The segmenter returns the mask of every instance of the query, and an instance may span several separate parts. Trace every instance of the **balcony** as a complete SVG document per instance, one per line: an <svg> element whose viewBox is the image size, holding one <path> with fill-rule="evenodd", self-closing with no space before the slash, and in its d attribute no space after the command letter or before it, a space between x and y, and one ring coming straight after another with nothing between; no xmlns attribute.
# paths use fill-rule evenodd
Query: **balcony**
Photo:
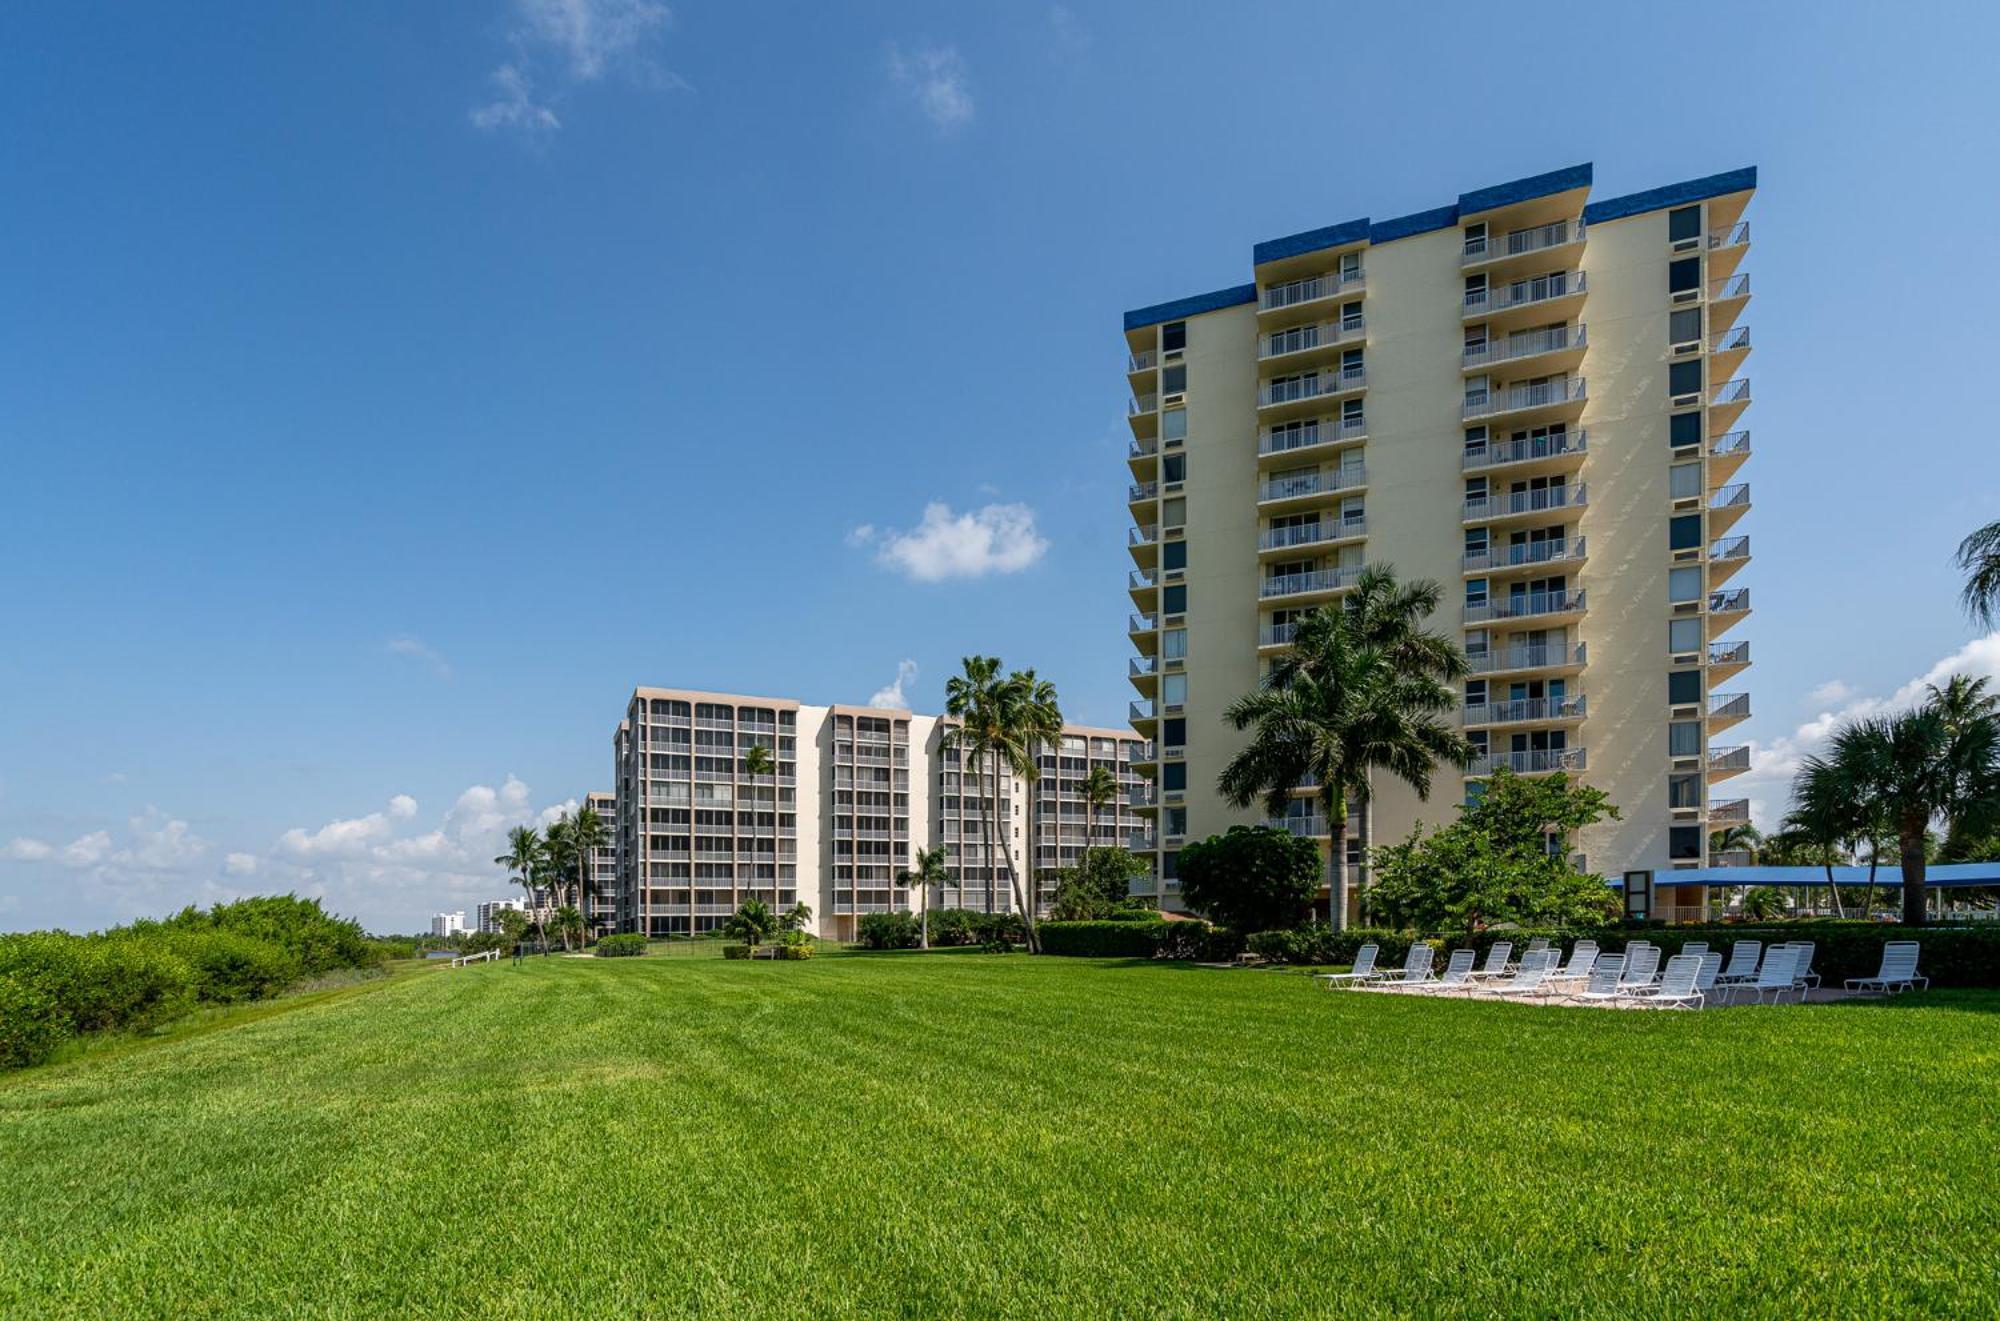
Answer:
<svg viewBox="0 0 2000 1321"><path fill-rule="evenodd" d="M1708 820L1714 824L1724 824L1738 822L1747 823L1750 819L1750 807L1748 798L1709 800L1706 815Z"/></svg>
<svg viewBox="0 0 2000 1321"><path fill-rule="evenodd" d="M1346 296L1361 292L1365 287L1365 273L1359 268L1346 272L1334 271L1266 286L1259 291L1259 314L1279 312L1332 298Z"/></svg>
<svg viewBox="0 0 2000 1321"><path fill-rule="evenodd" d="M1467 499L1462 507L1462 522L1473 523L1536 514L1549 511L1582 507L1586 502L1586 488L1584 483L1564 483L1523 491L1491 494Z"/></svg>
<svg viewBox="0 0 2000 1321"><path fill-rule="evenodd" d="M1258 337L1258 358L1260 362L1289 358L1305 362L1317 360L1320 356L1365 342L1365 321L1358 315L1340 320L1312 323L1263 334Z"/></svg>
<svg viewBox="0 0 2000 1321"><path fill-rule="evenodd" d="M1579 695L1565 697L1517 699L1465 705L1463 712L1463 723L1466 727L1526 723L1571 723L1583 720L1586 712L1585 698Z"/></svg>
<svg viewBox="0 0 2000 1321"><path fill-rule="evenodd" d="M1269 428L1260 432L1257 451L1260 458L1288 455L1323 446L1349 445L1364 441L1368 433L1364 419L1323 417L1297 426Z"/></svg>
<svg viewBox="0 0 2000 1321"><path fill-rule="evenodd" d="M1128 505L1136 505L1156 499L1158 495L1158 484L1153 482L1131 484L1128 489Z"/></svg>
<svg viewBox="0 0 2000 1321"><path fill-rule="evenodd" d="M1463 610L1463 621L1468 625L1490 622L1580 614L1585 608L1585 593L1581 590L1520 592L1479 605L1467 604Z"/></svg>
<svg viewBox="0 0 2000 1321"><path fill-rule="evenodd" d="M1467 390L1462 407L1462 418L1467 421L1532 413L1536 410L1558 410L1581 405L1587 397L1586 380L1580 376L1563 379L1491 389Z"/></svg>
<svg viewBox="0 0 2000 1321"><path fill-rule="evenodd" d="M1128 445L1128 463L1136 464L1142 461L1148 461L1159 453L1158 438L1148 436L1134 438Z"/></svg>
<svg viewBox="0 0 2000 1321"><path fill-rule="evenodd" d="M1724 778L1749 771L1751 763L1750 750L1747 744L1719 748L1710 748L1707 753L1706 769L1711 780Z"/></svg>
<svg viewBox="0 0 2000 1321"><path fill-rule="evenodd" d="M1748 378L1736 377L1717 384L1711 390L1708 403L1710 424L1725 431L1731 428L1751 403L1751 388Z"/></svg>
<svg viewBox="0 0 2000 1321"><path fill-rule="evenodd" d="M1365 536L1366 529L1365 516L1330 517L1306 524L1264 529L1259 536L1259 553L1276 552L1311 546L1320 546L1359 539Z"/></svg>
<svg viewBox="0 0 2000 1321"><path fill-rule="evenodd" d="M1157 719L1155 703L1149 699L1128 702L1128 722L1137 727L1143 724L1150 725Z"/></svg>
<svg viewBox="0 0 2000 1321"><path fill-rule="evenodd" d="M1727 533L1751 508L1751 491L1748 483L1726 485L1715 491L1709 499L1709 531L1711 535L1719 537Z"/></svg>
<svg viewBox="0 0 2000 1321"><path fill-rule="evenodd" d="M1159 616L1151 613L1132 613L1128 620L1128 635L1150 634L1157 631L1159 626Z"/></svg>
<svg viewBox="0 0 2000 1321"><path fill-rule="evenodd" d="M1267 577L1260 583L1260 599L1267 601L1282 598L1325 595L1345 590L1353 586L1364 570L1361 566L1324 569Z"/></svg>
<svg viewBox="0 0 2000 1321"><path fill-rule="evenodd" d="M1750 240L1750 227L1747 221L1711 231L1706 237L1706 245L1711 252L1747 246Z"/></svg>
<svg viewBox="0 0 2000 1321"><path fill-rule="evenodd" d="M1749 718L1752 712L1749 693L1711 693L1708 700L1708 732L1712 735Z"/></svg>
<svg viewBox="0 0 2000 1321"><path fill-rule="evenodd" d="M1582 243L1586 235L1586 226L1581 219L1565 220L1503 234L1464 240L1461 256L1461 267L1470 269L1505 261L1511 258L1526 257Z"/></svg>
<svg viewBox="0 0 2000 1321"><path fill-rule="evenodd" d="M1269 504L1313 497L1360 488L1366 484L1365 464L1348 463L1332 471L1317 470L1313 472L1272 478L1259 484L1257 501L1261 504Z"/></svg>
<svg viewBox="0 0 2000 1321"><path fill-rule="evenodd" d="M1549 671L1570 672L1581 671L1587 664L1586 647L1580 643L1573 646L1543 644L1539 645L1509 647L1468 652L1467 657L1471 674L1485 676L1523 672Z"/></svg>
<svg viewBox="0 0 2000 1321"><path fill-rule="evenodd" d="M1735 588L1723 591L1711 592L1708 601L1708 611L1711 616L1722 615L1743 616L1751 611L1749 588Z"/></svg>
<svg viewBox="0 0 2000 1321"><path fill-rule="evenodd" d="M1289 646L1296 630L1296 622L1260 624L1258 636L1258 645L1260 649L1284 647Z"/></svg>
<svg viewBox="0 0 2000 1321"><path fill-rule="evenodd" d="M1151 591L1158 587L1158 571L1153 568L1135 568L1128 573L1128 591L1135 593Z"/></svg>
<svg viewBox="0 0 2000 1321"><path fill-rule="evenodd" d="M1152 545L1158 543L1160 534L1158 525L1139 525L1128 529L1128 548Z"/></svg>
<svg viewBox="0 0 2000 1321"><path fill-rule="evenodd" d="M1128 667L1128 678L1133 680L1150 679L1157 676L1159 665L1158 658L1151 655L1129 658Z"/></svg>
<svg viewBox="0 0 2000 1321"><path fill-rule="evenodd" d="M1262 381L1258 387L1257 405L1261 415L1268 418L1310 411L1319 401L1349 395L1366 387L1366 367L1356 365Z"/></svg>
<svg viewBox="0 0 2000 1321"><path fill-rule="evenodd" d="M1736 473L1751 454L1750 434L1748 430L1736 430L1711 438L1706 449L1709 460L1709 481L1726 483Z"/></svg>
<svg viewBox="0 0 2000 1321"><path fill-rule="evenodd" d="M1557 772L1579 772L1586 768L1586 754L1583 748L1564 748L1498 752L1475 757L1464 773L1470 777L1486 777L1503 768L1517 774L1537 774Z"/></svg>
<svg viewBox="0 0 2000 1321"><path fill-rule="evenodd" d="M1462 558L1463 571L1467 573L1497 573L1546 565L1579 563L1585 559L1585 539L1579 536L1574 538L1562 538L1491 548L1485 551L1466 553Z"/></svg>
<svg viewBox="0 0 2000 1321"><path fill-rule="evenodd" d="M1739 640L1732 643L1713 643L1709 644L1707 661L1711 682L1721 682L1739 673L1751 664L1749 640Z"/></svg>
<svg viewBox="0 0 2000 1321"><path fill-rule="evenodd" d="M1128 807L1136 810L1151 809L1157 805L1158 791L1150 785L1128 787L1125 794L1125 802Z"/></svg>
<svg viewBox="0 0 2000 1321"><path fill-rule="evenodd" d="M1462 299L1462 321L1486 320L1507 323L1531 321L1537 317L1560 320L1563 313L1555 309L1579 305L1587 290L1586 276L1581 270L1563 271L1465 292Z"/></svg>
<svg viewBox="0 0 2000 1321"><path fill-rule="evenodd" d="M1128 355L1127 375L1134 375L1154 369L1157 365L1158 358L1157 351L1148 349Z"/></svg>
<svg viewBox="0 0 2000 1321"><path fill-rule="evenodd" d="M1322 815L1309 815L1266 818L1262 824L1268 828L1286 831L1296 837L1312 839L1329 838L1328 818Z"/></svg>
<svg viewBox="0 0 2000 1321"><path fill-rule="evenodd" d="M1128 416L1134 416L1153 413L1157 412L1159 405L1159 397L1157 393L1145 393L1133 397L1128 400Z"/></svg>
<svg viewBox="0 0 2000 1321"><path fill-rule="evenodd" d="M1748 563L1751 557L1749 537L1737 536L1718 541L1711 545L1708 552L1710 587L1718 587Z"/></svg>
<svg viewBox="0 0 2000 1321"><path fill-rule="evenodd" d="M1563 355L1561 364L1554 362L1538 364L1553 370L1560 366L1574 366L1588 345L1586 327L1580 323L1573 326L1565 325L1522 331L1500 338L1492 338L1479 345L1466 347L1462 352L1462 370L1481 370L1512 362Z"/></svg>
<svg viewBox="0 0 2000 1321"><path fill-rule="evenodd" d="M1466 446L1462 453L1461 466L1462 471L1477 471L1495 468L1534 465L1533 471L1572 470L1580 465L1587 450L1587 434L1584 429L1574 428L1547 435L1500 441L1490 440Z"/></svg>

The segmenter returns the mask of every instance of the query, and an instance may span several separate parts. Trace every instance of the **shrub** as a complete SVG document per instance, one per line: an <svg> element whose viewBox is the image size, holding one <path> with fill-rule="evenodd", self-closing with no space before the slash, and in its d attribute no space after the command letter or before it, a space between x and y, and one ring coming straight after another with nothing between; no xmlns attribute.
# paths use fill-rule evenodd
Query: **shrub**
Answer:
<svg viewBox="0 0 2000 1321"><path fill-rule="evenodd" d="M224 1004L266 998L277 993L301 976L302 966L297 956L274 943L223 929L186 929L171 937L171 948L193 968L197 998L205 1002Z"/></svg>
<svg viewBox="0 0 2000 1321"><path fill-rule="evenodd" d="M808 942L799 943L783 943L775 946L775 957L781 960L789 960L793 961L810 959L814 953L814 946Z"/></svg>
<svg viewBox="0 0 2000 1321"><path fill-rule="evenodd" d="M722 954L725 959L738 960L746 960L750 958L751 946L744 944L727 944L722 947Z"/></svg>
<svg viewBox="0 0 2000 1321"><path fill-rule="evenodd" d="M248 898L202 910L191 907L157 925L176 931L217 930L264 941L290 953L303 976L315 976L339 968L371 967L378 960L358 922L337 918L325 912L317 900L288 895ZM156 924L134 923L134 931Z"/></svg>
<svg viewBox="0 0 2000 1321"><path fill-rule="evenodd" d="M1284 830L1262 827L1233 826L1225 833L1187 844L1180 853L1178 870L1184 900L1190 908L1226 925L1247 931L1288 928L1305 921L1321 883L1323 864L1316 844Z"/></svg>
<svg viewBox="0 0 2000 1321"><path fill-rule="evenodd" d="M23 1067L44 1062L72 1032L72 1024L53 996L37 985L7 974L0 974L0 1068Z"/></svg>
<svg viewBox="0 0 2000 1321"><path fill-rule="evenodd" d="M857 936L861 944L870 949L914 948L919 944L920 932L918 920L908 913L899 911L862 914L857 924ZM933 942L937 939L935 924L933 930Z"/></svg>
<svg viewBox="0 0 2000 1321"><path fill-rule="evenodd" d="M1244 939L1237 931L1198 920L1166 922L1157 956L1162 958L1200 962L1227 962L1245 949Z"/></svg>
<svg viewBox="0 0 2000 1321"><path fill-rule="evenodd" d="M638 933L606 935L598 941L593 951L595 957L607 958L641 956L645 953L647 941L645 935Z"/></svg>
<svg viewBox="0 0 2000 1321"><path fill-rule="evenodd" d="M984 942L979 946L980 952L990 954L1010 954L1014 952L1016 947L1014 942L1003 939Z"/></svg>
<svg viewBox="0 0 2000 1321"><path fill-rule="evenodd" d="M1094 920L1090 921L1045 922L1039 927L1043 953L1062 956L1151 958L1157 953L1166 923L1158 920L1148 923Z"/></svg>
<svg viewBox="0 0 2000 1321"><path fill-rule="evenodd" d="M122 936L79 937L60 932L37 932L0 938L0 971L34 987L58 1006L77 1032L148 1027L186 1009L194 996L195 974L187 964L157 942L133 940Z"/></svg>

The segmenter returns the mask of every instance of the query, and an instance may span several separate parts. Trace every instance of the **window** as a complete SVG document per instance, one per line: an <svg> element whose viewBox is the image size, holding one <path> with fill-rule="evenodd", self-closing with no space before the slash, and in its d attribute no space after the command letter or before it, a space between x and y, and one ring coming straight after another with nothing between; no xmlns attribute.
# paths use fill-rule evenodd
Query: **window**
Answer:
<svg viewBox="0 0 2000 1321"><path fill-rule="evenodd" d="M1697 566L1684 566L1670 569L1668 583L1670 603L1682 603L1699 601L1703 594L1703 570Z"/></svg>
<svg viewBox="0 0 2000 1321"><path fill-rule="evenodd" d="M1162 414L1162 433L1164 441L1171 443L1185 440L1187 433L1187 413L1185 409L1169 409Z"/></svg>
<svg viewBox="0 0 2000 1321"><path fill-rule="evenodd" d="M1186 742L1187 722L1185 718L1168 718L1163 723L1161 742L1163 746L1170 747L1184 746Z"/></svg>
<svg viewBox="0 0 2000 1321"><path fill-rule="evenodd" d="M1671 671L1668 676L1668 700L1670 705L1686 705L1701 701L1701 675L1699 670Z"/></svg>
<svg viewBox="0 0 2000 1321"><path fill-rule="evenodd" d="M1183 540L1171 540L1163 543L1163 569L1167 571L1185 570L1188 561L1187 542Z"/></svg>
<svg viewBox="0 0 2000 1321"><path fill-rule="evenodd" d="M1161 329L1161 348L1164 354L1185 351L1187 340L1187 327L1184 321L1164 323Z"/></svg>
<svg viewBox="0 0 2000 1321"><path fill-rule="evenodd" d="M1162 526L1171 528L1184 527L1186 519L1186 499L1177 497L1165 499L1162 504Z"/></svg>
<svg viewBox="0 0 2000 1321"><path fill-rule="evenodd" d="M1185 628L1165 629L1162 634L1162 655L1164 659L1184 659L1187 654L1187 643L1188 633Z"/></svg>
<svg viewBox="0 0 2000 1321"><path fill-rule="evenodd" d="M1164 834L1175 837L1185 836L1187 828L1187 808L1183 806L1166 808L1164 812Z"/></svg>
<svg viewBox="0 0 2000 1321"><path fill-rule="evenodd" d="M1674 397L1699 393L1702 387L1702 364L1699 358L1674 362L1669 365L1669 394Z"/></svg>
<svg viewBox="0 0 2000 1321"><path fill-rule="evenodd" d="M1678 758L1700 756L1703 745L1703 724L1699 721L1679 721L1668 723L1670 756Z"/></svg>
<svg viewBox="0 0 2000 1321"><path fill-rule="evenodd" d="M1670 521L1670 550L1696 549L1702 545L1702 517L1699 513L1674 517Z"/></svg>
<svg viewBox="0 0 2000 1321"><path fill-rule="evenodd" d="M1698 498L1703 492L1703 480L1702 465L1698 462L1671 465L1670 470L1670 497L1675 500Z"/></svg>
<svg viewBox="0 0 2000 1321"><path fill-rule="evenodd" d="M1172 674L1164 676L1161 682L1161 702L1164 709L1169 710L1178 709L1186 705L1188 680L1185 674Z"/></svg>
<svg viewBox="0 0 2000 1321"><path fill-rule="evenodd" d="M1167 483L1178 483L1186 480L1186 454L1173 454L1162 457L1162 480Z"/></svg>
<svg viewBox="0 0 2000 1321"><path fill-rule="evenodd" d="M1161 374L1161 389L1164 394L1174 394L1185 393L1187 386L1187 367L1183 364L1165 367Z"/></svg>
<svg viewBox="0 0 2000 1321"><path fill-rule="evenodd" d="M1466 581L1465 590L1465 604L1468 609L1483 607L1488 604L1488 580L1481 578L1474 578Z"/></svg>
<svg viewBox="0 0 2000 1321"><path fill-rule="evenodd" d="M1669 319L1669 345L1674 346L1699 342L1702 336L1702 310L1697 307L1671 311Z"/></svg>
<svg viewBox="0 0 2000 1321"><path fill-rule="evenodd" d="M1669 652L1677 655L1698 652L1702 645L1702 624L1699 618L1673 619L1669 623Z"/></svg>
<svg viewBox="0 0 2000 1321"><path fill-rule="evenodd" d="M1674 861L1699 860L1702 854L1701 830L1699 826L1671 826L1669 836L1669 858Z"/></svg>
<svg viewBox="0 0 2000 1321"><path fill-rule="evenodd" d="M1670 444L1676 448L1700 444L1703 437L1703 415L1699 412L1677 413L1670 418Z"/></svg>
<svg viewBox="0 0 2000 1321"><path fill-rule="evenodd" d="M1698 204L1674 209L1669 212L1669 241L1677 242L1698 237L1701 230L1701 209Z"/></svg>
<svg viewBox="0 0 2000 1321"><path fill-rule="evenodd" d="M1673 261L1669 265L1669 293L1676 294L1698 290L1701 282L1701 261L1696 256Z"/></svg>
<svg viewBox="0 0 2000 1321"><path fill-rule="evenodd" d="M1185 792L1187 784L1187 764L1184 760L1165 763L1162 768L1162 783L1165 790L1171 792Z"/></svg>
<svg viewBox="0 0 2000 1321"><path fill-rule="evenodd" d="M1184 614L1187 609L1187 586L1183 584L1167 585L1163 590L1162 610L1167 614Z"/></svg>

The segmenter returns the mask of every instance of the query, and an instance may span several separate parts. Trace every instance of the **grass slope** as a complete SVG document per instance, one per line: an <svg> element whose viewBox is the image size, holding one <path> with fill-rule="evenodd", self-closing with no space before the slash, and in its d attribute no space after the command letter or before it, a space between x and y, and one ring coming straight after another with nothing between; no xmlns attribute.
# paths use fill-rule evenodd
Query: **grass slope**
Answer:
<svg viewBox="0 0 2000 1321"><path fill-rule="evenodd" d="M852 957L786 964L683 960L556 960L429 973L147 1050L75 1061L0 1084L0 1311L10 1316L745 1315L1665 1315L1670 1314L1993 1315L2000 1305L1993 1127L2000 1119L2000 996L1689 1015L1588 1012L1318 993L1294 976L978 955Z"/></svg>

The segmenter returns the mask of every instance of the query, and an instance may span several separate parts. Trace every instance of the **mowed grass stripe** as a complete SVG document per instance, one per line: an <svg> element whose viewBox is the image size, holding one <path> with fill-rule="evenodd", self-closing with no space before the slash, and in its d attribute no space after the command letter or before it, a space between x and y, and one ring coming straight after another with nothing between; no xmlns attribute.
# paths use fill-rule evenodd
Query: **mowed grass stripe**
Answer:
<svg viewBox="0 0 2000 1321"><path fill-rule="evenodd" d="M40 1072L0 1087L1 1305L9 1315L357 1316L420 1308L434 1315L1085 1315L1766 1313L1802 1296L1844 1314L1991 1313L2000 1302L1991 1148L1998 997L1686 1015L1610 1013L1317 993L1294 976L1085 961L903 955L758 965L702 960L552 960L425 975L232 1029Z"/></svg>

